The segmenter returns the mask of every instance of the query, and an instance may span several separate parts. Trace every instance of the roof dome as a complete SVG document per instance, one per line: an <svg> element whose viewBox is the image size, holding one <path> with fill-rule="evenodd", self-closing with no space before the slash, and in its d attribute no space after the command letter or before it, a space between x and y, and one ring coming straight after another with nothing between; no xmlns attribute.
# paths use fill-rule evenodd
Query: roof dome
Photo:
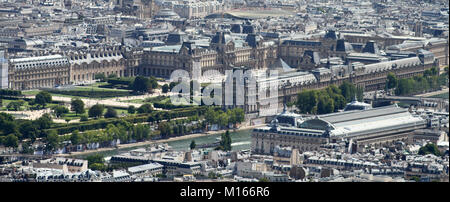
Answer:
<svg viewBox="0 0 450 202"><path fill-rule="evenodd" d="M170 9L161 9L155 16L155 18L180 18L180 16Z"/></svg>

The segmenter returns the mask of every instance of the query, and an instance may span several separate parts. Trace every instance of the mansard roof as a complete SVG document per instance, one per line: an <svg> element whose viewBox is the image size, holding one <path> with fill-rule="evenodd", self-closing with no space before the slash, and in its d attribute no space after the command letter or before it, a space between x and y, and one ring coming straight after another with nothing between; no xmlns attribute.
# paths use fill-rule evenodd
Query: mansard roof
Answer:
<svg viewBox="0 0 450 202"><path fill-rule="evenodd" d="M366 65L365 68L365 73L368 74L379 71L385 71L390 70L394 68L400 68L405 67L411 65L417 65L422 63L419 57L409 57L411 58L407 58L390 61L382 62L371 64Z"/></svg>
<svg viewBox="0 0 450 202"><path fill-rule="evenodd" d="M36 68L36 67L43 68L57 66L69 64L67 57L58 54L56 55L51 55L34 57L18 58L11 59L9 60L11 64L13 64L15 69L19 69Z"/></svg>
<svg viewBox="0 0 450 202"><path fill-rule="evenodd" d="M274 62L276 63L274 63L269 66L269 69L281 69L284 71L282 72L287 72L295 70L295 69L290 67L285 61L280 58L279 58Z"/></svg>

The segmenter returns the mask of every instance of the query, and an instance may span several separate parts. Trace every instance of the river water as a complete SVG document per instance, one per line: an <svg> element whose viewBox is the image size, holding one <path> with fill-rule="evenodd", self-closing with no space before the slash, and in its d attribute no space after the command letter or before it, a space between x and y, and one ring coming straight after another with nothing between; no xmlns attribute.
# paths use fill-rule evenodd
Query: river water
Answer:
<svg viewBox="0 0 450 202"><path fill-rule="evenodd" d="M196 143L196 145L205 144L209 144L218 141L216 138L221 138L221 133L217 134L200 137L191 138L180 140L168 142L167 143L173 149L177 151L189 151L191 141L194 140ZM250 149L251 145L251 133L252 129L247 129L249 130L245 130L233 132L230 131L230 136L232 140L231 146L233 151L248 149ZM125 148L106 151L96 152L88 154L73 156L79 158L85 158L88 156L96 154L101 154L106 157L115 155L132 150L140 148L144 148L148 146L140 146ZM215 148L204 148L204 150L211 150Z"/></svg>
<svg viewBox="0 0 450 202"><path fill-rule="evenodd" d="M186 139L168 142L168 145L172 147L172 149L179 151L185 151L189 150L191 141L194 140L197 146L198 145L210 143L213 143L220 140L221 134L213 134L215 135L211 135L200 137ZM231 146L233 151L241 150L246 149L250 149L251 143L251 130L241 130L243 131L230 132L230 135L232 142ZM215 138L220 138L218 139Z"/></svg>

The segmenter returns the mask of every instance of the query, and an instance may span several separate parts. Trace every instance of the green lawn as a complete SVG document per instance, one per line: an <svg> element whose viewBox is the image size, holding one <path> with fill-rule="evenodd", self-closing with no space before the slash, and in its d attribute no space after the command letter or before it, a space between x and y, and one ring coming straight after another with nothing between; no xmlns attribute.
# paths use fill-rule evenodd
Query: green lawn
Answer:
<svg viewBox="0 0 450 202"><path fill-rule="evenodd" d="M0 106L0 110L4 111L8 110L7 109L8 104L12 102L16 102L20 100L14 100L2 99L2 106ZM29 106L28 102L26 101L24 101L23 104L18 111L20 111L27 110Z"/></svg>
<svg viewBox="0 0 450 202"><path fill-rule="evenodd" d="M432 96L430 97L433 98L440 98L449 99L449 93L448 92L446 93L440 94Z"/></svg>
<svg viewBox="0 0 450 202"><path fill-rule="evenodd" d="M119 102L130 103L145 104L146 102L142 99L136 99L132 100L125 100Z"/></svg>
<svg viewBox="0 0 450 202"><path fill-rule="evenodd" d="M69 113L65 114L64 115L61 119L65 119L67 118L71 120L78 120L80 119L82 115L84 115L88 116L88 110L90 109L85 109L85 113L84 114L80 114L76 115L75 112L70 111ZM120 116L122 113L128 116L129 115L127 109L113 108L117 111L117 115ZM104 113L106 113L106 109L105 108ZM90 117L89 119L91 119Z"/></svg>
<svg viewBox="0 0 450 202"><path fill-rule="evenodd" d="M97 86L91 85L93 86L76 86L75 90L84 91L92 91L96 92L101 91L106 91L110 92L117 91L129 91L131 90L119 89L112 89L104 88L100 88Z"/></svg>
<svg viewBox="0 0 450 202"><path fill-rule="evenodd" d="M27 91L22 91L22 94L25 95L35 95L39 93L41 91L39 90L25 90Z"/></svg>

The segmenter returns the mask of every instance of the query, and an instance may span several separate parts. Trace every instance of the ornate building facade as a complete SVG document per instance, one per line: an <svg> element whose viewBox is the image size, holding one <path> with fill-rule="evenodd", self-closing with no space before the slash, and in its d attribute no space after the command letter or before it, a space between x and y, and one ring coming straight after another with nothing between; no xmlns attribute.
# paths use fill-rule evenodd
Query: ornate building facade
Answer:
<svg viewBox="0 0 450 202"><path fill-rule="evenodd" d="M394 143L396 141L400 140L404 141L408 139L408 135L413 134L415 130L425 128L428 122L420 117L414 116L405 109L392 104L391 106L362 110L358 110L334 113L312 117L299 118L283 113L275 118L269 126L254 129L252 133L252 144L251 148L253 153L262 154L273 154L275 147L279 146L284 147L289 147L303 151L308 151L319 150L329 145L342 143L347 144L350 152L364 152L366 147L371 145L377 147Z"/></svg>

